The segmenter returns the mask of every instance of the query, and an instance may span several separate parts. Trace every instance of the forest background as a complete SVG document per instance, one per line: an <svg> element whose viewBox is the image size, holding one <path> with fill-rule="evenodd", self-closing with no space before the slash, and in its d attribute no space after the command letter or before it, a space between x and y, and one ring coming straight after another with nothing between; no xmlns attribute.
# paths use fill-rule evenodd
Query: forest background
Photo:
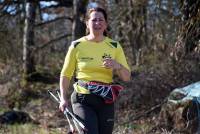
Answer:
<svg viewBox="0 0 200 134"><path fill-rule="evenodd" d="M130 83L125 83L116 78L116 80L127 88L120 94L120 98L116 104L116 121L114 133L119 134L136 133L140 134L150 133L159 123L158 118L161 105L170 92L176 88L185 86L200 80L200 0L98 0L0 0L0 113L2 114L11 110L18 110L26 112L37 122L37 126L33 123L9 125L1 125L0 133L26 133L66 133L68 125L63 115L59 112L56 104L51 100L47 94L47 89L54 89L58 88L59 78L60 73L68 47L73 40L85 35L85 26L84 22L86 10L91 7L96 6L96 2L106 9L109 18L109 36L121 43L132 71L132 79ZM173 131L164 127L157 129L155 133L160 133Z"/></svg>

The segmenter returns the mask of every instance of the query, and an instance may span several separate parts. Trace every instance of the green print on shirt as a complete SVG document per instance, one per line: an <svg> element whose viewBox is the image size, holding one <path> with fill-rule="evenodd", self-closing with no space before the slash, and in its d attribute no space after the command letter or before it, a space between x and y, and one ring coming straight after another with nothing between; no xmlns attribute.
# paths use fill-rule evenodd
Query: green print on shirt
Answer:
<svg viewBox="0 0 200 134"><path fill-rule="evenodd" d="M106 58L112 59L110 58L112 58L110 54L103 53L105 54L102 56L102 60Z"/></svg>
<svg viewBox="0 0 200 134"><path fill-rule="evenodd" d="M88 61L92 61L94 58L90 57L80 57L80 61L84 61L84 62Z"/></svg>

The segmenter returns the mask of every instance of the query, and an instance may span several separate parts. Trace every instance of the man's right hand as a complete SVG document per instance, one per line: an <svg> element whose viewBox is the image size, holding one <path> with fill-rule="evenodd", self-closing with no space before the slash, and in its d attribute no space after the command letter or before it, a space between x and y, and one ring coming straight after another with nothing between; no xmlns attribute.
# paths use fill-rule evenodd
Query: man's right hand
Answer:
<svg viewBox="0 0 200 134"><path fill-rule="evenodd" d="M61 100L59 106L59 108L63 113L65 109L66 108L68 107L68 101L64 100Z"/></svg>

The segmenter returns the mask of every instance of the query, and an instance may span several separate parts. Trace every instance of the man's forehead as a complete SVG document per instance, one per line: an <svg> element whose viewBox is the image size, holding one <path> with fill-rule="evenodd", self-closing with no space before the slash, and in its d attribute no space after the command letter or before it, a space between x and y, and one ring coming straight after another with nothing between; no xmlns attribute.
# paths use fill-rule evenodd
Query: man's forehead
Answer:
<svg viewBox="0 0 200 134"><path fill-rule="evenodd" d="M100 12L92 12L90 15L91 18L104 18L103 14Z"/></svg>

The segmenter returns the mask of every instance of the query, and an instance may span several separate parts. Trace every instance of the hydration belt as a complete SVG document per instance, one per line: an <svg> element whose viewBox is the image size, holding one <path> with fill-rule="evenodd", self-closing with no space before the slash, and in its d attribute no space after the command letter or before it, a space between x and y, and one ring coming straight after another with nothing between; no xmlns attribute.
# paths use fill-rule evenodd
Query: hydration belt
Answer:
<svg viewBox="0 0 200 134"><path fill-rule="evenodd" d="M79 86L83 87L88 90L89 90L91 94L92 93L101 97L105 100L105 103L112 103L116 100L119 95L120 90L123 90L123 87L121 85L117 84L111 84L99 82L93 81L87 82L82 80L78 80L77 82Z"/></svg>

